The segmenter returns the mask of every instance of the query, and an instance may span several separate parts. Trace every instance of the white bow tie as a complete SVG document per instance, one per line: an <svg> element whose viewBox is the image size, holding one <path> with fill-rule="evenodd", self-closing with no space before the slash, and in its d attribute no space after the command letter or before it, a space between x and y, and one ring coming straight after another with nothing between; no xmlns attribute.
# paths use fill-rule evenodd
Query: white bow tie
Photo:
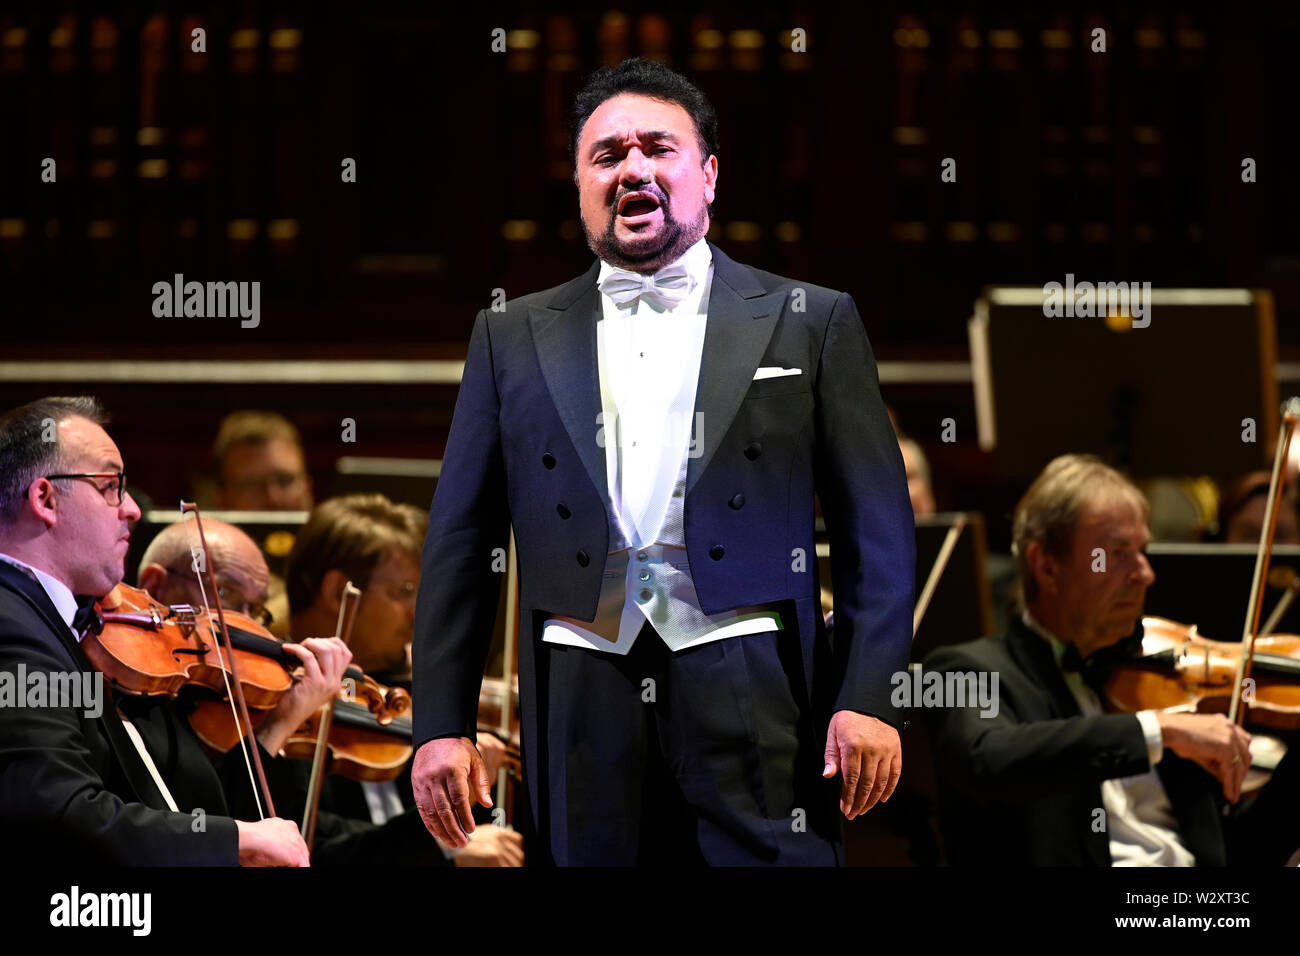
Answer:
<svg viewBox="0 0 1300 956"><path fill-rule="evenodd" d="M623 306L642 296L653 299L667 309L671 309L683 300L690 291L692 280L684 264L680 260L648 276L621 269L613 269L600 284L600 290L611 298L616 305Z"/></svg>

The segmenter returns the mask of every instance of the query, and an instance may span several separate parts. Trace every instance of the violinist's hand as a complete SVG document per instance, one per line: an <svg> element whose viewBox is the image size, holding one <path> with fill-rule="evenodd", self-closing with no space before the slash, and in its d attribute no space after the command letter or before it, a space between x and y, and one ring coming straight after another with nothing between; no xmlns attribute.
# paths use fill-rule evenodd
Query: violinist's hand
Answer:
<svg viewBox="0 0 1300 956"><path fill-rule="evenodd" d="M1161 728L1163 745L1179 755L1194 761L1221 781L1225 798L1234 804L1240 799L1242 786L1251 762L1249 747L1250 734L1221 714L1203 714L1157 711L1156 716Z"/></svg>
<svg viewBox="0 0 1300 956"><path fill-rule="evenodd" d="M826 762L822 777L829 778L843 772L840 807L846 818L850 820L872 808L878 800L887 800L893 793L901 775L901 744L897 731L890 725L874 717L847 710L835 712L830 722L824 754Z"/></svg>
<svg viewBox="0 0 1300 956"><path fill-rule="evenodd" d="M302 662L293 675L294 683L281 698L276 706L257 729L256 736L268 753L276 756L288 738L305 720L341 692L344 672L352 660L352 651L338 638L307 638L299 644L283 643L283 648Z"/></svg>
<svg viewBox="0 0 1300 956"><path fill-rule="evenodd" d="M490 777L483 759L468 737L430 739L416 751L412 769L412 784L416 804L425 825L431 834L455 850L467 846L475 825L472 815L471 796L476 795L479 803L488 807L492 806Z"/></svg>
<svg viewBox="0 0 1300 956"><path fill-rule="evenodd" d="M470 835L468 845L454 856L454 864L459 867L521 867L524 861L523 841L520 833L500 826L489 825L480 827Z"/></svg>
<svg viewBox="0 0 1300 956"><path fill-rule="evenodd" d="M479 732L476 737L478 749L484 761L489 779L495 781L503 759L506 753L506 745L494 734L483 732Z"/></svg>
<svg viewBox="0 0 1300 956"><path fill-rule="evenodd" d="M283 866L306 867L310 865L308 849L296 825L292 821L274 817L255 822L237 821L239 862L241 866Z"/></svg>

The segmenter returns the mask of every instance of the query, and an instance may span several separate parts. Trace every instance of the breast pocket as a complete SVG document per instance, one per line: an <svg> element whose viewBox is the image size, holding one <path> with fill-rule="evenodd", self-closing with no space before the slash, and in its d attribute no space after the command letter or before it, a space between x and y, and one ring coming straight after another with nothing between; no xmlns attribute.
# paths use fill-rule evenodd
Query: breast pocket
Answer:
<svg viewBox="0 0 1300 956"><path fill-rule="evenodd" d="M810 389L807 373L801 372L796 375L792 375L766 378L752 381L745 396L747 400L798 394L807 394Z"/></svg>

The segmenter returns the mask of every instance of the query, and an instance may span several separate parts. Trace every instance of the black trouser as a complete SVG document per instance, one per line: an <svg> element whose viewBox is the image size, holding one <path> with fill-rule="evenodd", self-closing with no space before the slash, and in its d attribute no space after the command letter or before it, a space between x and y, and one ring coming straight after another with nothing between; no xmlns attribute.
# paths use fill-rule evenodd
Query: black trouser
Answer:
<svg viewBox="0 0 1300 956"><path fill-rule="evenodd" d="M557 865L711 864L716 865L838 865L841 842L837 805L840 779L822 780L824 727L815 730L806 694L797 635L793 629L728 638L673 654L647 623L626 657L574 647L550 645L546 717L549 841Z"/></svg>

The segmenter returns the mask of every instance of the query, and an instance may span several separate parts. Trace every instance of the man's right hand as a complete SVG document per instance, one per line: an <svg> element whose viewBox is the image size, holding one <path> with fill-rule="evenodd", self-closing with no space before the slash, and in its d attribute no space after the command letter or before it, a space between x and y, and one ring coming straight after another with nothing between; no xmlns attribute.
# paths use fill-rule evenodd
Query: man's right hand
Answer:
<svg viewBox="0 0 1300 956"><path fill-rule="evenodd" d="M462 848L468 845L468 835L475 830L471 801L472 787L481 805L492 807L490 778L483 760L472 741L467 737L433 739L423 744L416 753L412 770L412 784L416 804L425 825L431 834L453 848Z"/></svg>
<svg viewBox="0 0 1300 956"><path fill-rule="evenodd" d="M1251 762L1249 747L1250 735L1222 714L1200 714L1173 712L1156 712L1162 732L1163 745L1181 756L1194 761L1217 778L1222 784L1225 797L1234 804L1240 799L1242 786Z"/></svg>
<svg viewBox="0 0 1300 956"><path fill-rule="evenodd" d="M295 823L285 819L274 817L255 822L237 821L239 861L241 866L287 866L304 867L309 866L309 851Z"/></svg>

